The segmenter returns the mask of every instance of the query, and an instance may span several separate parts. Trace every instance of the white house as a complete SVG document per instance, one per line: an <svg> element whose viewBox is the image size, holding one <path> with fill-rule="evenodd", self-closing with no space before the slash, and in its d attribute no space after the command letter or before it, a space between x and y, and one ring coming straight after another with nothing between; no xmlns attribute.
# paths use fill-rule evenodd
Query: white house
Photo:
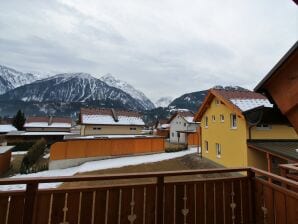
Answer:
<svg viewBox="0 0 298 224"><path fill-rule="evenodd" d="M181 143L183 144L187 142L187 133L191 133L196 132L196 130L199 124L198 123L193 121L194 115L191 111L184 111L186 110L180 111L179 110L174 114L173 114L169 122L170 122L170 142L173 143Z"/></svg>

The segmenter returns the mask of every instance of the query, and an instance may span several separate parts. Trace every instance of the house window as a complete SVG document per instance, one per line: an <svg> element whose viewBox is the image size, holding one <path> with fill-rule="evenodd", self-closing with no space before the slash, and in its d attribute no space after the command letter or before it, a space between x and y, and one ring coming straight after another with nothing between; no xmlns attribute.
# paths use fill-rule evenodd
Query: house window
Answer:
<svg viewBox="0 0 298 224"><path fill-rule="evenodd" d="M186 123L184 123L184 127L186 127Z"/></svg>
<svg viewBox="0 0 298 224"><path fill-rule="evenodd" d="M130 130L136 130L135 126L134 128L132 127L131 127Z"/></svg>
<svg viewBox="0 0 298 224"><path fill-rule="evenodd" d="M220 101L216 99L215 101L215 105L220 105Z"/></svg>
<svg viewBox="0 0 298 224"><path fill-rule="evenodd" d="M212 115L212 121L215 122L216 120L215 115Z"/></svg>
<svg viewBox="0 0 298 224"><path fill-rule="evenodd" d="M217 158L220 158L221 156L221 145L218 143L216 143L216 154Z"/></svg>
<svg viewBox="0 0 298 224"><path fill-rule="evenodd" d="M208 128L208 116L206 116L205 119L205 127Z"/></svg>
<svg viewBox="0 0 298 224"><path fill-rule="evenodd" d="M208 145L208 141L205 141L205 149L206 153L210 152L207 150L209 150Z"/></svg>
<svg viewBox="0 0 298 224"><path fill-rule="evenodd" d="M222 114L220 114L220 121L223 122L224 122L224 115Z"/></svg>
<svg viewBox="0 0 298 224"><path fill-rule="evenodd" d="M101 130L101 128L99 127L93 127L93 130Z"/></svg>
<svg viewBox="0 0 298 224"><path fill-rule="evenodd" d="M174 137L174 132L172 132L172 137Z"/></svg>
<svg viewBox="0 0 298 224"><path fill-rule="evenodd" d="M236 129L237 127L237 118L236 114L232 114L230 115L231 123L231 127L232 129Z"/></svg>
<svg viewBox="0 0 298 224"><path fill-rule="evenodd" d="M259 124L256 126L256 130L271 130L272 128L272 126L267 124Z"/></svg>

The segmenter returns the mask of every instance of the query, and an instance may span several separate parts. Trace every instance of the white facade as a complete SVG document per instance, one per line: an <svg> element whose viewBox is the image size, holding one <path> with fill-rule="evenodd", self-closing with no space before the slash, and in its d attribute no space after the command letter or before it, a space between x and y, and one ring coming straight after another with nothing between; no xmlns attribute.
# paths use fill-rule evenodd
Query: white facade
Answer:
<svg viewBox="0 0 298 224"><path fill-rule="evenodd" d="M173 143L178 143L178 131L196 131L197 127L198 127L198 123L195 123L191 121L193 119L187 119L182 116L179 114L171 121L170 126L170 142ZM180 133L179 139L179 143L185 144L186 142L187 144L186 134L184 133ZM187 118L189 118L188 116Z"/></svg>

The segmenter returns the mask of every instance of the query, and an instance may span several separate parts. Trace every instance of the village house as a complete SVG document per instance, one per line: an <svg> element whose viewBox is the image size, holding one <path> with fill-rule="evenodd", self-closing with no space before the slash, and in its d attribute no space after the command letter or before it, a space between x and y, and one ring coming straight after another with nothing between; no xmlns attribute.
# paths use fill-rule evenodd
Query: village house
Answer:
<svg viewBox="0 0 298 224"><path fill-rule="evenodd" d="M199 123L193 121L194 115L194 113L190 111L186 110L178 110L178 111L174 113L168 122L170 125L170 143L176 143L187 144L187 137L188 133L196 133Z"/></svg>
<svg viewBox="0 0 298 224"><path fill-rule="evenodd" d="M32 116L27 118L24 127L26 132L71 132L72 122L71 118L63 117L54 117L50 116L38 117L34 117Z"/></svg>
<svg viewBox="0 0 298 224"><path fill-rule="evenodd" d="M153 128L154 128L154 134L156 135L166 137L164 138L169 138L170 132L170 124L167 122L170 120L166 119L158 119L155 124Z"/></svg>
<svg viewBox="0 0 298 224"><path fill-rule="evenodd" d="M274 107L264 95L247 90L242 90L234 89L229 90L223 89L210 89L209 92L195 117L194 121L201 121L201 135L202 153L203 157L207 158L225 167L248 166L252 166L266 170L268 169L267 164L267 159L265 154L252 148L250 144L261 144L265 141L296 141L298 137L294 129L287 120L283 117L278 108ZM298 160L297 153L284 153L284 158L290 162L294 162Z"/></svg>
<svg viewBox="0 0 298 224"><path fill-rule="evenodd" d="M145 128L145 124L141 117L139 113L131 111L118 110L112 109L92 109L82 108L80 112L81 134L82 136L95 135L135 135L142 134L142 130Z"/></svg>
<svg viewBox="0 0 298 224"><path fill-rule="evenodd" d="M10 132L5 135L5 139L8 144L14 144L20 142L34 142L42 138L43 138L50 144L57 141L61 140L67 135L74 135L71 133L72 123L71 118L63 117L51 117L47 116L41 117L36 117L30 116L32 117L27 117L24 126L25 131L14 131Z"/></svg>

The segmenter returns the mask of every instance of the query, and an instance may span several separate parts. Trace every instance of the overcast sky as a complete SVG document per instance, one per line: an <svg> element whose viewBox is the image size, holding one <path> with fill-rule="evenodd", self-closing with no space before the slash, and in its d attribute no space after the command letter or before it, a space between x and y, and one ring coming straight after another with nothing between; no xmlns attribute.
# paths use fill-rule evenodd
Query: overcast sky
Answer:
<svg viewBox="0 0 298 224"><path fill-rule="evenodd" d="M46 0L37 0L23 1L9 0L0 2L0 64L12 67L23 71L58 72L87 72L99 77L109 72L117 77L130 83L143 92L154 101L162 96L177 97L184 93L201 90L217 85L238 85L252 89L298 39L298 8L292 0L143 0L58 0L54 1Z"/></svg>

